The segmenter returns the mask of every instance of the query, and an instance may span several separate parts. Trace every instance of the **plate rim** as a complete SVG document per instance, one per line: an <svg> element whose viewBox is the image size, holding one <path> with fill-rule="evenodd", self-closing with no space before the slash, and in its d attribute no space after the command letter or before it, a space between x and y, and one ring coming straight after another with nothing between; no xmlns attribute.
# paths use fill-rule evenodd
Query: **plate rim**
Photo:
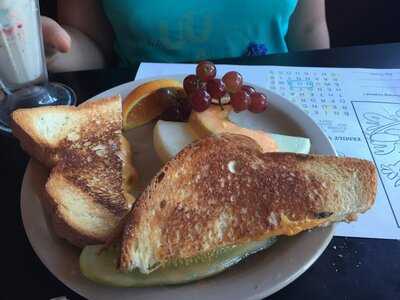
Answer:
<svg viewBox="0 0 400 300"><path fill-rule="evenodd" d="M285 280L283 280L268 289L261 290L257 293L248 296L247 299L259 299L273 294L287 286L308 270L322 254L330 243L334 234L335 224L333 224L325 228L326 233L322 243L317 247L311 257L307 261ZM25 170L20 192L20 205L22 222L24 227L24 231L33 250L47 270L63 284L76 293L86 298L86 295L81 291L80 287L76 287L71 283L67 281L56 273L52 271L46 263L46 259L42 257L41 252L37 244L27 228L25 207L26 195L25 196L28 183L28 175L32 168L34 159L31 158ZM165 79L169 78L174 79L183 79L185 75L179 74L174 75L164 76L155 76L126 82L104 91L90 98L85 101L94 101L110 94L122 94L118 91L124 90L129 88L129 90L142 83L156 79ZM324 137L326 142L330 145L330 155L337 155L333 144L319 126L304 112L296 105L286 98L260 86L252 84L256 89L266 91L278 98L284 99L285 105L305 116L309 123L312 123ZM45 218L43 211L41 216Z"/></svg>

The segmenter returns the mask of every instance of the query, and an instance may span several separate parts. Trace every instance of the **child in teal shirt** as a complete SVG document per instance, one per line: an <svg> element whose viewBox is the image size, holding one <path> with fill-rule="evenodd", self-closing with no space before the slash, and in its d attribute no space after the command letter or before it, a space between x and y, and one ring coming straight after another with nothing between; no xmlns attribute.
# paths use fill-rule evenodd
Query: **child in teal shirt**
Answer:
<svg viewBox="0 0 400 300"><path fill-rule="evenodd" d="M251 55L262 55L289 51L288 48L296 50L329 47L329 38L326 25L324 0L249 0L245 1L231 0L200 1L196 0L179 1L175 0L152 1L130 0L85 0L87 1L71 0L67 1L59 1L59 21L67 27L68 34L56 23L46 18L43 23L45 41L68 56L79 55L74 48L74 43L94 42L105 63L115 52L120 62L127 64L143 61L176 62L194 61ZM94 55L88 53L80 55Z"/></svg>

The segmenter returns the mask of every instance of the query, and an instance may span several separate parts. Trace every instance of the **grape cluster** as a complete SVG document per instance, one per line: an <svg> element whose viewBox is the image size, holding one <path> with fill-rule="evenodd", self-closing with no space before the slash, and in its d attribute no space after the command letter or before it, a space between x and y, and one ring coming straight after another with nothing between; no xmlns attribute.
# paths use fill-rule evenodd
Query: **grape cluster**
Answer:
<svg viewBox="0 0 400 300"><path fill-rule="evenodd" d="M229 95L231 106L235 112L240 112L246 110L255 113L263 112L267 106L267 98L265 94L256 92L254 88L247 85L243 85L243 78L241 74L235 71L228 72L220 79L216 78L216 67L211 61L203 61L198 64L196 68L196 75L192 74L187 76L182 83L185 91L189 97L192 109L198 112L205 111L212 103L212 99L217 99L221 105L221 99L227 95Z"/></svg>

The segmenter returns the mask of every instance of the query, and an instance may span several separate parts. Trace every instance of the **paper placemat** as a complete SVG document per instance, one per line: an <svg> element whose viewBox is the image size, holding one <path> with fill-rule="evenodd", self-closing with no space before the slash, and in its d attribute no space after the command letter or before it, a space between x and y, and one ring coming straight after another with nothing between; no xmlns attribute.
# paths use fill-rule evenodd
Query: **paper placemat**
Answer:
<svg viewBox="0 0 400 300"><path fill-rule="evenodd" d="M358 221L348 224L341 223L337 226L336 235L341 236L395 239L400 239L400 69L365 69L343 68L288 67L270 66L247 66L217 65L219 78L227 71L234 70L240 72L243 76L245 81L267 88L289 99L305 111L325 132L334 144L339 155L363 158L374 162L378 172L378 191L376 203L372 209L360 216ZM135 79L142 79L148 77L182 74L191 74L195 72L195 65L186 64L141 63Z"/></svg>

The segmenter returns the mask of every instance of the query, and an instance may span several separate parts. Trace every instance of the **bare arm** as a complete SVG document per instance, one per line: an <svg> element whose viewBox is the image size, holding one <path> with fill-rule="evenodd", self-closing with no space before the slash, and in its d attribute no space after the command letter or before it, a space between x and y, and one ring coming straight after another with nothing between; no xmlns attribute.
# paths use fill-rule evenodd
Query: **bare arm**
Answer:
<svg viewBox="0 0 400 300"><path fill-rule="evenodd" d="M46 17L41 18L44 39L46 50L46 59L48 70L54 72L72 71L102 68L107 64L114 61L113 44L114 37L112 28L103 12L99 1L93 0L58 0L58 24L56 21Z"/></svg>
<svg viewBox="0 0 400 300"><path fill-rule="evenodd" d="M325 0L299 0L296 8L291 18L288 31L286 38L288 44L289 50L300 50L321 49L330 47L330 43L328 30L326 21L325 4Z"/></svg>
<svg viewBox="0 0 400 300"><path fill-rule="evenodd" d="M103 10L99 0L58 0L58 22L62 25L66 25L74 28L78 30L95 42L105 56L107 61L111 61L113 58L113 48L114 34L111 26Z"/></svg>

